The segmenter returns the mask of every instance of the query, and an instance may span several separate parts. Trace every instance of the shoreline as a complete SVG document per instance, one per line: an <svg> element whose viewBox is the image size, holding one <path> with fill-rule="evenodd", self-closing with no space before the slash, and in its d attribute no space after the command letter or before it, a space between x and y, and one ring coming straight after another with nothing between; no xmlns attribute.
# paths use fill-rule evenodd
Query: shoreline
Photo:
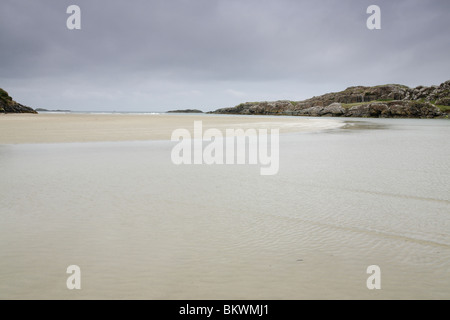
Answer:
<svg viewBox="0 0 450 320"><path fill-rule="evenodd" d="M329 129L336 129L345 126L344 120L328 119L270 116L259 117L251 116L235 116L207 115L203 114L197 117L192 114L183 115L175 114L170 115L164 114L108 114L66 113L62 114L52 113L39 114L6 114L0 116L0 144L66 143L73 142L104 142L125 141L170 140L172 132L176 129L185 128L192 132L195 120L201 120L205 131L210 128L216 128L220 130L231 129L279 129L280 133L301 132L316 132Z"/></svg>

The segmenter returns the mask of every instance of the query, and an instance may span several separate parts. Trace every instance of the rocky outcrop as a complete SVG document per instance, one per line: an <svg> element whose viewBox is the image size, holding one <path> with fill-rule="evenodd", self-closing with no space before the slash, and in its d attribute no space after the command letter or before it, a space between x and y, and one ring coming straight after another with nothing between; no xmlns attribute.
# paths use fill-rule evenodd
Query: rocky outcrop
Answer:
<svg viewBox="0 0 450 320"><path fill-rule="evenodd" d="M438 86L410 88L399 84L391 84L371 87L361 86L350 87L340 92L331 93L301 101L289 101L285 100L270 102L251 102L243 103L235 107L219 109L211 113L273 115L313 116L348 117L376 117L417 118L428 118L445 117L450 110L450 80Z"/></svg>
<svg viewBox="0 0 450 320"><path fill-rule="evenodd" d="M12 99L6 91L0 88L0 113L32 113L37 114L37 112L33 109L16 102Z"/></svg>

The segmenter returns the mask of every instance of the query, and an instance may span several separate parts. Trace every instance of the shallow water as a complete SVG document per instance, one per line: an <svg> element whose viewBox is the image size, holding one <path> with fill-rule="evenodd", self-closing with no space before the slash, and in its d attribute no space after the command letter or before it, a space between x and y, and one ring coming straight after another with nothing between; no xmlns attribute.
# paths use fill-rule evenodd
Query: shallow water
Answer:
<svg viewBox="0 0 450 320"><path fill-rule="evenodd" d="M59 299L97 298L188 299L300 299L306 298L345 299L402 299L417 298L450 299L450 122L445 120L353 119L343 128L313 133L292 133L280 135L280 169L276 176L260 176L258 165L173 165L169 155L174 143L167 141L14 145L0 145L0 299L28 298ZM82 290L68 290L66 268L73 264L80 266L82 274ZM381 290L368 290L366 267L377 264L381 269Z"/></svg>

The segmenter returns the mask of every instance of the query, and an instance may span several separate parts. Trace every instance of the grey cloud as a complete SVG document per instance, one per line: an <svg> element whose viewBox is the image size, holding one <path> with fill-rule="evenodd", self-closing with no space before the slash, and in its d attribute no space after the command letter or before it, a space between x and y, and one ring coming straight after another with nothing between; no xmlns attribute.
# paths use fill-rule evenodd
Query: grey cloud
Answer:
<svg viewBox="0 0 450 320"><path fill-rule="evenodd" d="M202 107L212 109L236 104L244 100L299 99L359 84L373 85L389 82L398 82L413 86L421 84L436 84L449 78L450 65L448 55L450 47L448 32L450 25L448 15L450 3L444 0L421 1L417 0L377 1L382 11L382 30L369 31L364 25L368 16L364 11L373 1L220 0L123 1L87 0L56 1L51 0L5 0L0 13L0 85L16 97L35 107L60 107L76 109L137 109L162 110L173 107ZM82 12L82 30L70 31L65 27L66 9L71 4L80 5Z"/></svg>

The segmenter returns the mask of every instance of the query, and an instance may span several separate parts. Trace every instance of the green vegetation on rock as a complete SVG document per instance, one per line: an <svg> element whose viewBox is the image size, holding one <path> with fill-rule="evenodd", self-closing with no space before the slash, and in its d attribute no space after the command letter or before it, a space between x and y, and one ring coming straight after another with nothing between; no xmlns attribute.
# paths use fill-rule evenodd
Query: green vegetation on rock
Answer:
<svg viewBox="0 0 450 320"><path fill-rule="evenodd" d="M6 91L0 88L0 101L6 104L10 104L8 103L12 102L12 99Z"/></svg>
<svg viewBox="0 0 450 320"><path fill-rule="evenodd" d="M23 105L14 101L9 95L6 91L1 88L0 89L0 112L5 113L37 113L36 111L29 107Z"/></svg>
<svg viewBox="0 0 450 320"><path fill-rule="evenodd" d="M450 106L441 105L437 105L435 106L441 110L441 111L446 113L450 113Z"/></svg>

